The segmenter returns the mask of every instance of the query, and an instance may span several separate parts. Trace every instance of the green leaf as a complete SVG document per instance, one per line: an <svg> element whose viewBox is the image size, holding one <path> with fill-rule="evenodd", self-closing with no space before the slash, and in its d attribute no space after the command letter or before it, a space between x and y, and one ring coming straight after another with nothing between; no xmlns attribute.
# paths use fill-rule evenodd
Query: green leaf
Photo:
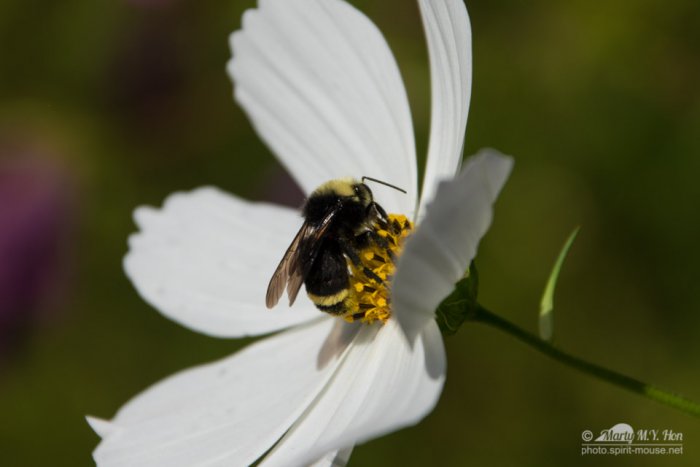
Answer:
<svg viewBox="0 0 700 467"><path fill-rule="evenodd" d="M581 227L576 227L569 236L561 250L548 279L540 304L539 323L539 333L541 338L547 341L551 341L553 336L553 297L557 282L563 263Z"/></svg>
<svg viewBox="0 0 700 467"><path fill-rule="evenodd" d="M473 319L476 314L478 289L478 273L474 262L472 262L466 276L457 283L452 293L440 303L436 312L436 321L443 335L447 336L454 335L461 326L466 320Z"/></svg>

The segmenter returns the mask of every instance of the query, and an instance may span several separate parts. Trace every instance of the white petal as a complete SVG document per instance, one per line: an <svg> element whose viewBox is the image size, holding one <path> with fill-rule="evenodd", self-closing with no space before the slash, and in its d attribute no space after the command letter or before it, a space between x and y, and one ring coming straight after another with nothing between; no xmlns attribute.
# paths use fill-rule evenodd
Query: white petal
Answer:
<svg viewBox="0 0 700 467"><path fill-rule="evenodd" d="M359 443L397 429L417 423L432 410L438 399L444 383L446 364L442 338L436 324L426 327L414 347L410 348L395 320L390 320L385 326L363 326L350 347L343 361L325 389L261 464L267 466L304 465L326 452L346 446L350 443Z"/></svg>
<svg viewBox="0 0 700 467"><path fill-rule="evenodd" d="M187 370L166 379L148 389L122 407L112 422L114 426L93 453L99 467L123 466L173 467L249 465L265 453L288 429L325 386L341 359L319 368L317 357L334 323L334 319L324 319L315 324L294 329L257 342L238 353L221 361Z"/></svg>
<svg viewBox="0 0 700 467"><path fill-rule="evenodd" d="M325 455L317 461L309 465L309 467L345 467L348 462L353 450L353 447L348 447L350 448L343 449L329 453Z"/></svg>
<svg viewBox="0 0 700 467"><path fill-rule="evenodd" d="M109 421L95 417L87 416L86 419L88 423L93 430L97 434L102 438L106 437L111 434L115 431L115 426Z"/></svg>
<svg viewBox="0 0 700 467"><path fill-rule="evenodd" d="M408 213L414 211L417 192L415 148L411 117L405 90L396 62L384 38L374 24L358 10L341 0L260 0L258 9L246 11L243 18L243 29L231 35L232 58L227 68L235 83L235 95L260 135L307 193L332 178L372 176L409 190L409 196L378 185L376 198L388 211Z"/></svg>
<svg viewBox="0 0 700 467"><path fill-rule="evenodd" d="M266 289L270 278L302 222L298 213L289 209L263 203L250 203L213 188L202 188L191 192L171 194L161 210L143 207L136 210L135 219L141 231L130 238L130 249L124 260L125 271L143 298L166 316L192 329L212 336L231 337L267 333L319 317L319 313L306 297L300 297L291 310L283 301L273 311L265 308Z"/></svg>
<svg viewBox="0 0 700 467"><path fill-rule="evenodd" d="M470 159L458 177L451 181L440 184L434 201L427 206L425 218L407 241L403 252L399 259L392 287L392 303L395 314L410 342L428 322L433 322L436 307L452 290L456 282L462 278L475 255L481 238L489 228L492 218L492 207L512 168L512 159L493 150L484 150Z"/></svg>
<svg viewBox="0 0 700 467"><path fill-rule="evenodd" d="M422 216L425 205L433 198L440 179L452 179L458 170L462 155L467 118L471 94L472 67L471 30L468 14L463 0L418 0L427 37L431 75L431 126L426 171L421 196L419 216Z"/></svg>

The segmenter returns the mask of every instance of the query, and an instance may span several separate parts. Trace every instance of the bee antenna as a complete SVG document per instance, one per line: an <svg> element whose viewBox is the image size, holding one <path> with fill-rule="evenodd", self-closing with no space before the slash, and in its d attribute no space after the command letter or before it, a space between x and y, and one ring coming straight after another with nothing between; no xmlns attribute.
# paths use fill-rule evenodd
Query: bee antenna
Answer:
<svg viewBox="0 0 700 467"><path fill-rule="evenodd" d="M396 186L380 180L370 177L366 176L362 176L362 184L366 180L372 181L392 188L405 194L407 193L405 190L400 188Z"/></svg>

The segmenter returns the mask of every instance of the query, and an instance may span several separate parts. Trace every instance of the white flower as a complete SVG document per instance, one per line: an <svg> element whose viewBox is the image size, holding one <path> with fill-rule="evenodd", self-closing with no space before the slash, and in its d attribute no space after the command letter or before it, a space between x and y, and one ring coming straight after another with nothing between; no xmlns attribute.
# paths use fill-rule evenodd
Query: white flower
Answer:
<svg viewBox="0 0 700 467"><path fill-rule="evenodd" d="M149 388L122 407L111 421L90 418L90 423L103 440L93 454L99 466L245 466L264 456L263 465L326 465L347 460L353 445L419 421L436 405L444 383L446 364L442 338L434 320L434 310L467 268L491 219L491 207L511 168L511 159L487 150L471 160L458 177L438 185L438 180L454 178L460 162L470 94L471 68L471 32L463 0L418 0L428 38L432 81L432 123L423 195L418 199L414 135L405 89L394 59L381 33L364 15L342 0L260 0L258 8L244 13L243 29L231 36L234 57L227 67L235 83L235 94L260 135L307 193L323 182L337 177L369 175L408 189L408 195L373 185L376 200L388 211L423 220L405 245L392 286L392 317L385 325L350 324L317 311L309 300L300 297L292 308L265 309L264 300L268 279L300 225L299 213L279 206L248 202L209 187L170 196L162 209L139 207L134 216L141 231L130 238L124 269L144 299L167 316L192 329L214 336L235 337L287 330L261 340L225 360L183 371Z"/></svg>

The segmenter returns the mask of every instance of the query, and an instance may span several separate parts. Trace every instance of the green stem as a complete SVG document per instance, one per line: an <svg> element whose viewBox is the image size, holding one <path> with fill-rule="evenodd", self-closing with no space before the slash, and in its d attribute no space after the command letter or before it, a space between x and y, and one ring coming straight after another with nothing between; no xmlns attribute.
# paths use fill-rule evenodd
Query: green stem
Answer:
<svg viewBox="0 0 700 467"><path fill-rule="evenodd" d="M477 305L473 320L499 329L513 336L544 354L558 361L589 375L663 404L677 409L693 416L700 417L700 404L685 398L608 369L573 356L556 348L551 344L530 333L479 305Z"/></svg>

